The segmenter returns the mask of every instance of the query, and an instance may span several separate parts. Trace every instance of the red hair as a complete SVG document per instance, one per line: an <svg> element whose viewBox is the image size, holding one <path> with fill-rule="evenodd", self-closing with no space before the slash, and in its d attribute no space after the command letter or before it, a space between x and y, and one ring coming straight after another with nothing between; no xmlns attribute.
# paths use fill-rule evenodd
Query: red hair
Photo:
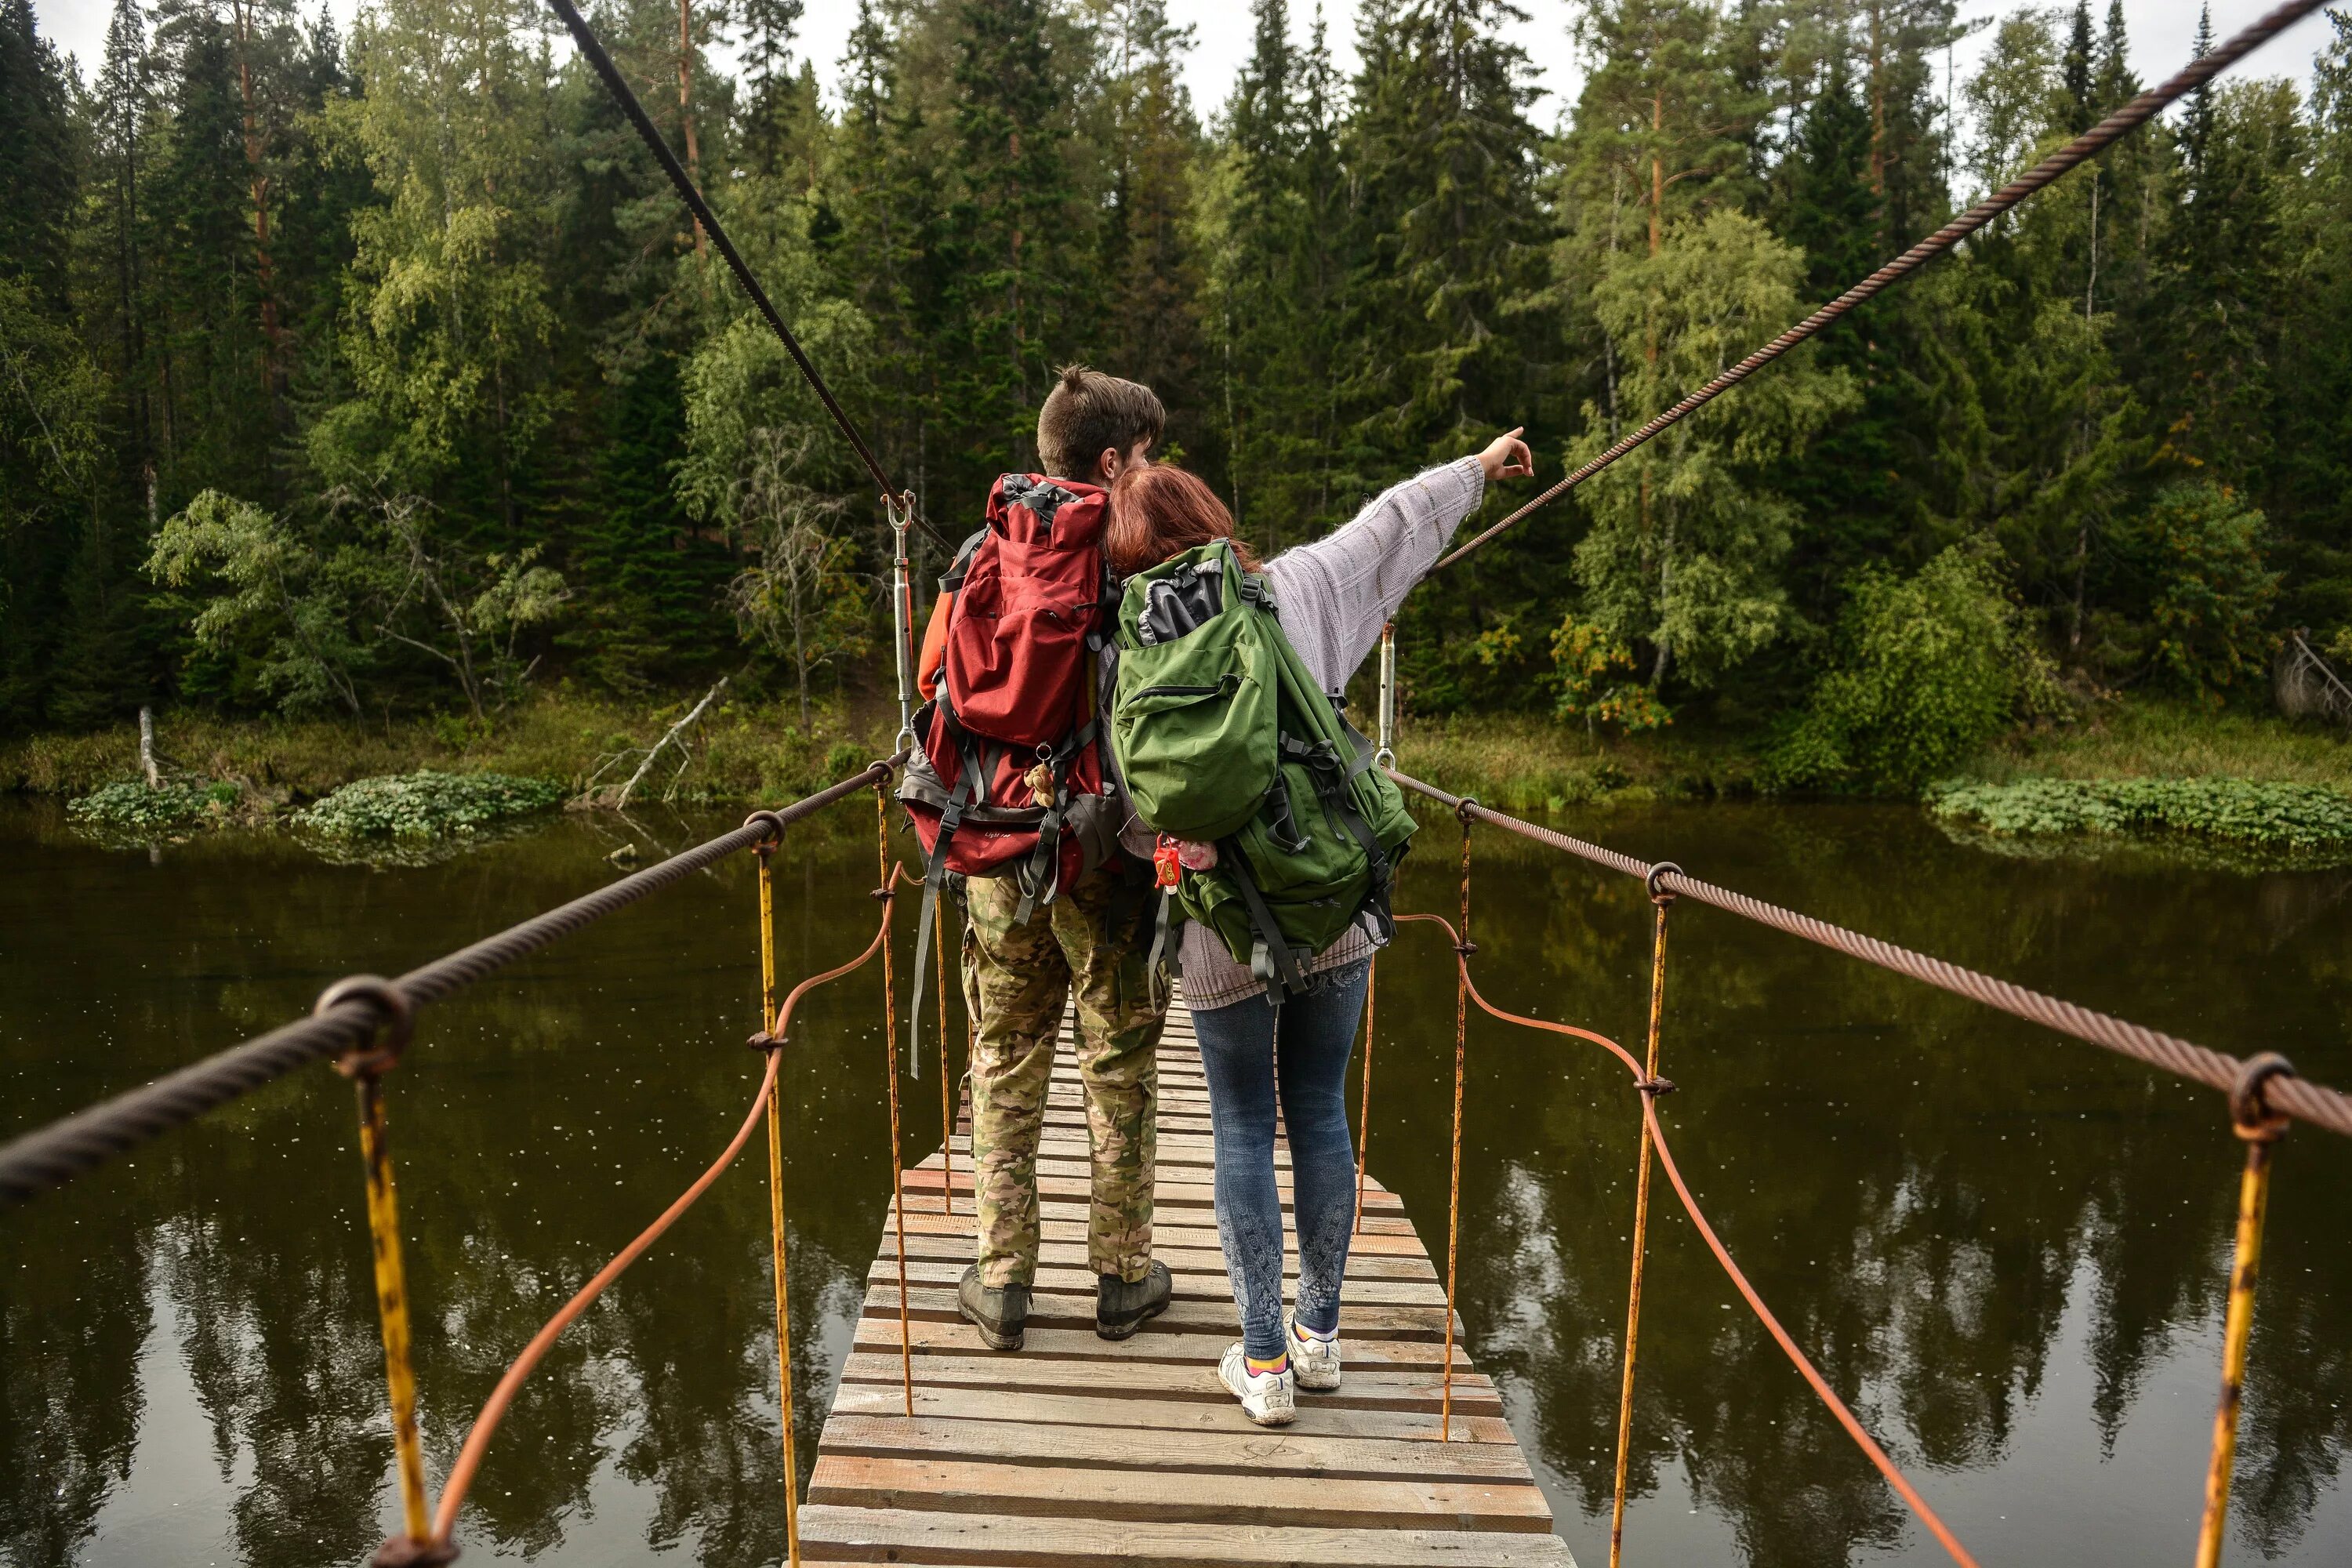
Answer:
<svg viewBox="0 0 2352 1568"><path fill-rule="evenodd" d="M1232 514L1205 482L1189 471L1162 461L1125 470L1111 486L1105 546L1113 573L1122 579L1160 564L1183 552L1219 539L1229 540L1244 571L1257 570L1255 554L1244 541L1234 538Z"/></svg>

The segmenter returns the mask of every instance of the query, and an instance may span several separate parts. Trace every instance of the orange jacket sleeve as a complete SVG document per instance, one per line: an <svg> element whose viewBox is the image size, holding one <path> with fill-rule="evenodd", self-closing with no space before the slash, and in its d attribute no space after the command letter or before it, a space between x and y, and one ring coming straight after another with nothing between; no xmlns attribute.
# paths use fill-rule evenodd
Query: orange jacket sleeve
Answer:
<svg viewBox="0 0 2352 1568"><path fill-rule="evenodd" d="M923 700L935 700L940 671L944 654L950 607L953 597L952 593L941 593L936 599L924 633L917 668L917 682Z"/></svg>

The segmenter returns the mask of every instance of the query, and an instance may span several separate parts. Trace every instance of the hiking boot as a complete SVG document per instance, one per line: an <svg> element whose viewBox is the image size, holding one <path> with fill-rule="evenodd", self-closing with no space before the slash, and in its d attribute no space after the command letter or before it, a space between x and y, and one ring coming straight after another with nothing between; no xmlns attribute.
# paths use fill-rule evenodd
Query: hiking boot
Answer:
<svg viewBox="0 0 2352 1568"><path fill-rule="evenodd" d="M959 1285L959 1305L961 1315L975 1326L983 1342L993 1351L1014 1352L1023 1349L1031 1293L1028 1284L1013 1283L999 1289L982 1285L978 1265L969 1266Z"/></svg>
<svg viewBox="0 0 2352 1568"><path fill-rule="evenodd" d="M1279 1372L1254 1373L1248 1366L1243 1343L1235 1341L1223 1354L1219 1368L1219 1380L1239 1401L1247 1418L1262 1426L1286 1426L1296 1418L1294 1372L1286 1367Z"/></svg>
<svg viewBox="0 0 2352 1568"><path fill-rule="evenodd" d="M1172 1297L1172 1280L1166 1264L1154 1260L1143 1279L1129 1283L1110 1274L1098 1277L1097 1332L1103 1340L1118 1341L1132 1336L1143 1322L1165 1310Z"/></svg>
<svg viewBox="0 0 2352 1568"><path fill-rule="evenodd" d="M1298 1389L1328 1392L1341 1386L1341 1358L1338 1338L1324 1340L1299 1327L1293 1313L1287 1320L1287 1353Z"/></svg>

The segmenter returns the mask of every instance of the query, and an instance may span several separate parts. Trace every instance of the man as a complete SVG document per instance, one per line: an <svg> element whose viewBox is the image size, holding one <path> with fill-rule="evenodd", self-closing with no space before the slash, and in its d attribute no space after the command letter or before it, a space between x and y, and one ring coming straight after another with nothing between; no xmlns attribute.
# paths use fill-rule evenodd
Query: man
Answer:
<svg viewBox="0 0 2352 1568"><path fill-rule="evenodd" d="M1088 1265L1097 1276L1097 1333L1124 1340L1171 1300L1170 1270L1151 1258L1157 1090L1156 1053L1167 1001L1147 969L1158 904L1149 861L1115 853L1020 921L1021 890L1013 878L972 878L965 883L964 987L978 1028L971 1064L972 1146L977 1218L977 1260L961 1279L959 1308L992 1349L1021 1349L1041 1243L1035 1168L1059 1025L1074 988L1078 1012L1077 1059L1088 1123L1092 1190L1087 1237ZM1143 464L1164 429L1164 408L1150 388L1076 365L1064 369L1040 411L1037 436L1040 468L1061 483L1107 488L1126 469ZM919 668L936 670L947 616L935 608ZM1132 816L1118 791L1119 817Z"/></svg>

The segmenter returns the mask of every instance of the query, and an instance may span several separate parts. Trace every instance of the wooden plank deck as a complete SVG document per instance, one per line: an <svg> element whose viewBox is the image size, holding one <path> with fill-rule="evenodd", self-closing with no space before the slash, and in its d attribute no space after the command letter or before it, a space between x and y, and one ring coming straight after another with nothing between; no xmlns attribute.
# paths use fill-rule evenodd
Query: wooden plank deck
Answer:
<svg viewBox="0 0 2352 1568"><path fill-rule="evenodd" d="M989 1352L956 1312L956 1286L972 1256L968 1123L956 1137L951 1214L946 1211L940 1154L904 1174L916 1414L906 1415L900 1369L897 1260L887 1216L852 1351L828 1420L800 1523L804 1563L904 1563L971 1567L1024 1564L1397 1568L1436 1563L1481 1568L1575 1568L1487 1381L1455 1341L1452 1442L1437 1441L1445 1314L1443 1283L1396 1196L1369 1183L1341 1315L1347 1369L1340 1391L1299 1395L1299 1418L1286 1429L1253 1426L1215 1378L1215 1360L1239 1332L1213 1218L1207 1094L1189 1015L1172 1007L1161 1047L1155 1253L1173 1272L1172 1306L1126 1342L1103 1342L1093 1333L1095 1277L1087 1265L1087 1132L1066 1019L1039 1163L1043 1248L1023 1352ZM1287 1155L1277 1146L1278 1176L1287 1192Z"/></svg>

